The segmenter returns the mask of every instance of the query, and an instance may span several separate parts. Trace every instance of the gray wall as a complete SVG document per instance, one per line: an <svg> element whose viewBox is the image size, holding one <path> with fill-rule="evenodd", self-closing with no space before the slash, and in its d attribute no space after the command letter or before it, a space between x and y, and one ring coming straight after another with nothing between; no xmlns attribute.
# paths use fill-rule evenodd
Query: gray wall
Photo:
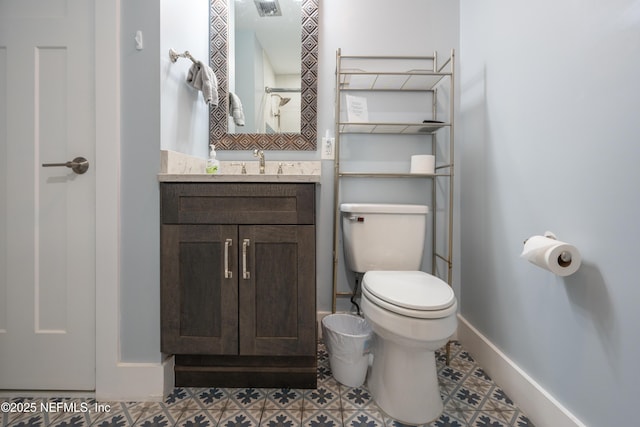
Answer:
<svg viewBox="0 0 640 427"><path fill-rule="evenodd" d="M158 2L153 0L121 1L121 113L121 269L120 273L121 347L122 360L129 362L160 362L159 344L159 202L157 178L160 164L159 154L161 133L160 120L161 100L159 62L160 14ZM135 49L134 37L137 30L143 31L145 48L139 51Z"/></svg>
<svg viewBox="0 0 640 427"><path fill-rule="evenodd" d="M184 57L171 64L168 54L169 48L182 52L189 50L196 59L208 61L208 0L189 1L189 7L179 0L139 0L121 2L121 62L121 101L122 105L121 150L121 288L120 296L121 326L121 355L124 362L157 362L161 361L160 342L159 190L157 178L160 168L160 149L165 148L205 157L208 152L208 109L200 93L186 85L185 81L191 61ZM137 30L142 30L144 39L144 50L136 50L134 37Z"/></svg>
<svg viewBox="0 0 640 427"><path fill-rule="evenodd" d="M334 135L334 113L336 52L339 47L343 55L429 55L436 51L441 58L447 57L452 49L457 49L459 33L458 20L458 1L443 1L405 0L394 2L379 0L353 0L346 2L338 0L325 0L321 2L318 106L318 130L321 137L327 129ZM388 163L405 161L408 171L410 155L418 153L431 142L404 136L391 136L343 138L343 160L352 161L356 158L364 158L355 167L365 170L381 170L389 165L380 165L380 160ZM332 262L331 257L333 245L332 235L334 210L333 203L333 162L324 161L322 192L326 197L322 200L319 213L321 221L318 231L318 310L331 311ZM385 182L377 180L368 180L364 182L349 182L344 188L343 201L354 202L381 202L426 203L425 195L430 193L430 185L423 181ZM350 289L353 283L351 274L346 272L342 255L340 254L339 285L342 291ZM337 310L350 310L351 306L347 299L341 299ZM430 259L429 254L425 254L425 259Z"/></svg>
<svg viewBox="0 0 640 427"><path fill-rule="evenodd" d="M461 1L458 15L458 2L413 0L389 3L378 0L321 0L318 117L319 135L333 129L335 50L339 47L346 53L425 53L435 49L445 54L460 41L461 103L458 130L460 217L461 274L455 274L462 315L588 426L629 425L639 373L633 367L640 354L635 326L640 320L634 305L639 299L637 253L633 245L640 237L640 202L636 188L640 173L635 164L640 156L639 134L640 10L634 1L592 2L584 6L547 0L531 3ZM170 66L166 57L169 46L206 57L207 1L192 2L142 0L122 3L122 259L121 282L122 352L124 361L159 361L159 219L157 185L160 147L206 157L208 115L199 95L184 85L188 60ZM579 246L585 263L575 276L560 279L519 259L523 239L548 230ZM318 243L318 310L330 310L333 199L332 161L323 161L323 180L319 188ZM317 160L321 156L315 152L267 152L269 159ZM136 52L132 37L138 29L144 30L146 50ZM249 152L220 152L220 159L252 160Z"/></svg>
<svg viewBox="0 0 640 427"><path fill-rule="evenodd" d="M156 362L161 359L159 337L159 201L156 175L159 171L159 149L168 149L203 157L207 156L208 134L208 112L200 94L183 83L191 61L180 59L174 65L168 61L168 49L189 50L197 59L206 59L208 50L208 0L185 2L177 0L140 0L135 2L122 2L122 190L121 351L124 362ZM429 54L436 50L444 57L458 45L458 2L429 0L404 0L392 3L380 0L322 0L320 6L320 38L318 96L318 128L320 137L328 130L334 134L335 52L340 47L345 54ZM323 161L323 177L318 189L317 242L317 259L318 311L331 311L333 227L333 161ZM267 153L267 160L320 160L320 152L273 151ZM249 151L217 151L220 160L254 160ZM398 194L397 189L385 192L390 198L412 200L414 193L409 189ZM137 52L133 39L136 30L144 30L145 49ZM388 156L389 144L382 144L368 152L368 156ZM381 191L374 185L362 185L362 194ZM347 288L347 277L341 269L341 287ZM351 305L344 301L340 309L349 309Z"/></svg>
<svg viewBox="0 0 640 427"><path fill-rule="evenodd" d="M445 1L403 0L397 4L380 0L322 0L320 6L320 26L318 72L318 142L327 130L334 135L335 63L336 50L341 47L343 54L392 54L429 55L436 49L443 57L458 46L458 2ZM317 307L319 311L330 311L333 274L332 252L333 248L333 161L323 160L322 165L322 180L318 188L317 241ZM415 182L398 192L398 186L384 191L374 182L358 186L360 199L374 193L381 199L419 202L414 194L427 191L420 189L415 193ZM320 160L320 153L316 151L309 152L271 151L266 153L267 160ZM387 143L369 147L366 156L371 159L387 158L396 150L391 137ZM254 160L250 152L234 151L220 151L217 156L222 160ZM347 280L351 278L344 271L342 258L340 258L341 267L339 279L341 288L350 289ZM348 311L351 307L347 300L342 300L339 309ZM201 141L202 146L206 146L206 141ZM361 167L367 167L366 161Z"/></svg>
<svg viewBox="0 0 640 427"><path fill-rule="evenodd" d="M588 426L634 425L640 372L635 366L640 356L638 333L640 312L635 305L640 301L638 250L640 207L639 193L640 123L640 8L637 1L619 0L608 2L560 2L549 0L530 2L461 0L461 165L458 169L461 179L462 315L553 396ZM584 263L576 274L562 279L519 258L524 238L551 230L561 239L577 245Z"/></svg>

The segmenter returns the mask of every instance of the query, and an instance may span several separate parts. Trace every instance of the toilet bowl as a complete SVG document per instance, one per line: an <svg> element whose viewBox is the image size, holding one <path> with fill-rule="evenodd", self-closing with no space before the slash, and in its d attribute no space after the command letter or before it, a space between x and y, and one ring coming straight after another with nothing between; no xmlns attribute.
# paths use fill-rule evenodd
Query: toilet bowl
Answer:
<svg viewBox="0 0 640 427"><path fill-rule="evenodd" d="M443 280L419 270L423 257L428 207L423 205L377 204L361 204L345 203L341 205L344 250L347 264L352 271L363 274L361 309L376 335L372 351L373 360L367 383L373 397L380 409L392 418L407 424L424 424L438 418L444 408L439 391L434 351L443 346L454 333L457 326L457 302L451 287Z"/></svg>
<svg viewBox="0 0 640 427"><path fill-rule="evenodd" d="M436 277L420 271L369 271L364 276L362 283L362 312L376 335L373 351L373 361L367 384L380 409L396 420L408 424L423 424L435 420L443 411L443 405L438 386L435 351L444 345L456 330L457 324L456 314L457 302L449 285Z"/></svg>

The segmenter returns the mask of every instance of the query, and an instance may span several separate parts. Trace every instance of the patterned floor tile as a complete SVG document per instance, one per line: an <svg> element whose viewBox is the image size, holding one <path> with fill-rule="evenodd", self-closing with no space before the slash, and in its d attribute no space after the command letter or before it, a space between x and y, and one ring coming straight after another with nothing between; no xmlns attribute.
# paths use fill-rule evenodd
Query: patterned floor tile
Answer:
<svg viewBox="0 0 640 427"><path fill-rule="evenodd" d="M27 426L29 422L34 423L41 422L49 421L48 414L44 414L40 409L40 403L47 400L45 399L41 399L17 397L12 397L9 396L0 398L0 403L3 409L0 413L0 419L2 422L2 426L16 425L23 421Z"/></svg>
<svg viewBox="0 0 640 427"><path fill-rule="evenodd" d="M302 410L301 408L297 410L288 409L272 410L265 409L262 415L260 423L260 427L300 427L302 424Z"/></svg>
<svg viewBox="0 0 640 427"><path fill-rule="evenodd" d="M318 365L317 371L318 375L318 384L322 384L325 382L333 379L332 373L330 367L327 365Z"/></svg>
<svg viewBox="0 0 640 427"><path fill-rule="evenodd" d="M464 419L460 418L456 418L456 414L443 413L438 419L427 425L430 427L464 427L469 425Z"/></svg>
<svg viewBox="0 0 640 427"><path fill-rule="evenodd" d="M332 377L326 345L318 343L318 387L314 389L202 388L177 387L161 402L96 402L103 409L83 411L81 404L96 405L95 400L88 398L34 398L14 396L7 394L0 398L0 402L37 403L37 412L0 413L0 422L3 427L131 427L344 427L408 427L389 417L377 407L366 385L359 387L348 387L340 384ZM458 342L451 342L451 362L447 367L444 348L436 352L436 365L441 396L444 404L443 415L423 427L533 427L533 424L509 397L485 372ZM41 402L51 403L50 410L41 410ZM62 405L62 410L57 410L57 405Z"/></svg>
<svg viewBox="0 0 640 427"><path fill-rule="evenodd" d="M460 406L455 399L448 398L444 400L444 410L443 414L438 421L440 424L447 425L446 423L457 423L463 426L469 425L467 423L469 412L464 409L464 407ZM443 419L443 416L446 416L450 419L448 420Z"/></svg>
<svg viewBox="0 0 640 427"><path fill-rule="evenodd" d="M490 395L490 394L494 387L493 383L473 375L468 375L462 382L461 386L469 390L471 390L481 395Z"/></svg>
<svg viewBox="0 0 640 427"><path fill-rule="evenodd" d="M87 411L88 412L69 412L63 414L54 421L49 424L50 427L82 427L89 426L97 420L91 418L91 413Z"/></svg>
<svg viewBox="0 0 640 427"><path fill-rule="evenodd" d="M446 366L439 372L439 377L456 383L457 384L461 383L468 375L468 371L458 369L453 366Z"/></svg>
<svg viewBox="0 0 640 427"><path fill-rule="evenodd" d="M340 394L340 387L334 379L333 382L329 382L319 385L317 389L306 390L304 393L303 410L307 411L321 410L319 409L330 410L335 410L339 411L341 409Z"/></svg>
<svg viewBox="0 0 640 427"><path fill-rule="evenodd" d="M447 400L451 398L451 397L459 387L458 383L448 380L442 377L439 377L439 387L442 397L443 395L443 400Z"/></svg>
<svg viewBox="0 0 640 427"><path fill-rule="evenodd" d="M457 405L465 410L473 411L477 411L481 410L483 404L487 397L483 395L472 389L467 388L463 386L459 386L455 391L450 397L451 400L455 401Z"/></svg>
<svg viewBox="0 0 640 427"><path fill-rule="evenodd" d="M216 427L222 415L222 410L197 410L190 413L184 412L176 424L179 427Z"/></svg>
<svg viewBox="0 0 640 427"><path fill-rule="evenodd" d="M426 427L430 426L428 424L424 424L418 425L417 426L405 424L390 417L386 414L382 412L384 419L385 427Z"/></svg>
<svg viewBox="0 0 640 427"><path fill-rule="evenodd" d="M113 420L115 415L124 414L127 422L135 423L138 420L147 418L149 414L159 411L162 406L156 402L110 402L112 403L99 402L103 407L104 410L100 413L94 414L97 424L94 420L94 425L102 423L107 420ZM112 424L104 423L105 425L109 426Z"/></svg>
<svg viewBox="0 0 640 427"><path fill-rule="evenodd" d="M318 345L317 354L317 360L318 364L328 364L329 362L329 357L328 352L324 343L322 343Z"/></svg>
<svg viewBox="0 0 640 427"><path fill-rule="evenodd" d="M229 400L229 389L221 388L211 387L213 388L202 388L194 389L193 398L195 402L200 408L210 410L224 410Z"/></svg>
<svg viewBox="0 0 640 427"><path fill-rule="evenodd" d="M188 408L188 402L180 401L167 405L167 403L154 403L149 406L147 411L141 415L133 425L141 427L167 427L175 425L182 415L185 408ZM110 423L109 424L99 425L99 427L111 427ZM132 414L128 412L124 413L128 415ZM123 423L123 427L129 425ZM120 427L120 424L113 424L116 425Z"/></svg>
<svg viewBox="0 0 640 427"><path fill-rule="evenodd" d="M517 409L514 422L512 425L516 427L534 427L533 423L529 420L529 418L520 411L518 410Z"/></svg>
<svg viewBox="0 0 640 427"><path fill-rule="evenodd" d="M509 427L510 424L496 417L496 414L491 412L478 411L474 413L469 422L469 426L478 427Z"/></svg>
<svg viewBox="0 0 640 427"><path fill-rule="evenodd" d="M265 402L267 391L267 389L251 388L240 388L238 389L232 389L229 393L229 399L225 411L230 410L258 410L260 411L264 409Z"/></svg>
<svg viewBox="0 0 640 427"><path fill-rule="evenodd" d="M517 408L514 403L500 387L494 386L489 394L490 401L495 404L495 406L500 408L507 409L516 410Z"/></svg>
<svg viewBox="0 0 640 427"><path fill-rule="evenodd" d="M343 418L343 425L346 427L385 427L384 416L375 408L370 408L366 410L344 410L342 414Z"/></svg>
<svg viewBox="0 0 640 427"><path fill-rule="evenodd" d="M48 424L45 418L45 415L41 413L35 414L26 414L25 416L15 417L17 416L11 417L12 416L7 417L6 425L8 427L13 427L18 426L20 427L43 426Z"/></svg>
<svg viewBox="0 0 640 427"><path fill-rule="evenodd" d="M302 427L343 427L342 412L338 410L329 410L309 411L303 410L302 423Z"/></svg>
<svg viewBox="0 0 640 427"><path fill-rule="evenodd" d="M459 357L455 357L457 358L452 359L450 363L449 367L463 373L469 373L477 366L476 363Z"/></svg>
<svg viewBox="0 0 640 427"><path fill-rule="evenodd" d="M366 386L356 387L354 388L340 385L340 391L342 410L360 410L375 407L375 411L377 408L370 392Z"/></svg>
<svg viewBox="0 0 640 427"><path fill-rule="evenodd" d="M166 408L178 407L182 409L186 405L192 404L193 389L179 387L174 389L166 398L163 403Z"/></svg>
<svg viewBox="0 0 640 427"><path fill-rule="evenodd" d="M302 411L304 398L303 392L300 390L284 388L274 389L268 390L265 402L264 410L270 410L285 409L293 411Z"/></svg>
<svg viewBox="0 0 640 427"><path fill-rule="evenodd" d="M259 427L262 411L260 410L252 410L244 409L242 410L234 409L228 411L226 410L222 413L220 421L218 424L219 427Z"/></svg>

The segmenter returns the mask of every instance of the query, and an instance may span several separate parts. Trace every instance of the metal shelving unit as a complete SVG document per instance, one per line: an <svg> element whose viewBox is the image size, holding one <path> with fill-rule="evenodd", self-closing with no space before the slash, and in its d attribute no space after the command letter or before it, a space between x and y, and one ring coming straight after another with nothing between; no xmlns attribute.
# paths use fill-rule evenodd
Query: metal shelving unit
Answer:
<svg viewBox="0 0 640 427"><path fill-rule="evenodd" d="M438 265L443 262L447 272L439 274L450 286L452 282L453 252L454 125L454 80L455 58L453 49L443 64L439 66L436 52L429 56L346 56L338 49L336 57L335 137L334 192L333 277L333 291L332 312L336 311L337 298L354 296L352 292L339 292L338 287L338 270L341 218L339 208L341 201L342 181L351 178L369 178L420 179L425 180L425 191L431 191L433 217L432 234L432 274L438 275ZM435 174L420 174L399 172L353 171L345 170L341 161L341 144L348 144L347 138L351 134L369 135L374 134L424 136L426 142L431 144L431 151L436 157ZM417 111L430 117L426 122L409 120L405 122L376 117L376 121L350 122L342 104L343 96L348 93L365 94L372 97L381 95L402 97L408 93L422 93L431 99L431 111ZM439 180L448 180L448 189L445 202L438 204L437 188L442 187ZM437 240L443 231L446 235L446 249L437 250ZM437 223L436 212L445 211L446 223L444 227ZM436 144L445 144L446 156L438 157ZM444 108L439 103L443 98L448 105ZM437 140L444 137L449 141Z"/></svg>

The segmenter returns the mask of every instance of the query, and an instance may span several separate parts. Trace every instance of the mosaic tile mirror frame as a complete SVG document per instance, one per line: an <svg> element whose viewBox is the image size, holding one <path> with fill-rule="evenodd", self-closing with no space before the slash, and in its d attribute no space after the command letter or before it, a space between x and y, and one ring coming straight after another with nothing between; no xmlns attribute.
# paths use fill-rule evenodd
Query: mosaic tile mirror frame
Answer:
<svg viewBox="0 0 640 427"><path fill-rule="evenodd" d="M301 133L260 134L228 134L229 103L228 98L229 66L228 68L229 49L228 37L229 25L228 0L211 0L209 13L210 21L209 47L210 51L210 63L217 77L219 85L219 97L221 101L217 107L210 107L209 116L209 144L215 144L218 150L251 150L258 148L269 150L315 150L317 133L317 72L318 50L318 0L302 0L301 23Z"/></svg>

